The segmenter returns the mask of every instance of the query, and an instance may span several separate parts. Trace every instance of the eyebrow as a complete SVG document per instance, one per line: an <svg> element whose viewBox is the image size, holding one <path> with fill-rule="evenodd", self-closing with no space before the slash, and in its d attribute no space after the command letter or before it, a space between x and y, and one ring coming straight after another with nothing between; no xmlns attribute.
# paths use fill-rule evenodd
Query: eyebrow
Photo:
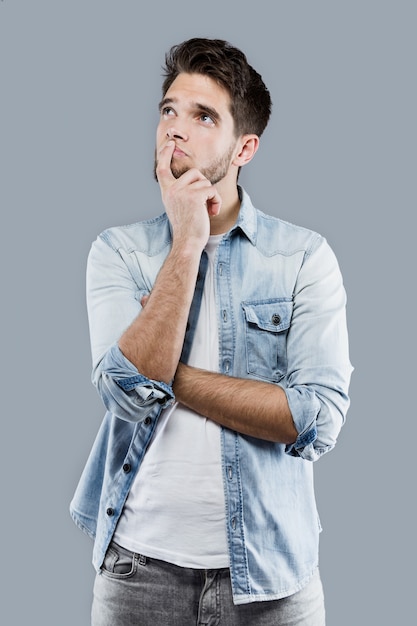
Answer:
<svg viewBox="0 0 417 626"><path fill-rule="evenodd" d="M161 111L164 106L174 103L174 99L170 98L164 98L159 104L158 106L158 110Z"/></svg>
<svg viewBox="0 0 417 626"><path fill-rule="evenodd" d="M208 105L202 103L196 102L192 104L192 108L199 111L206 113L215 120L217 121L221 119L221 117L217 110L212 107ZM159 104L159 111L161 111L164 107L168 105L175 104L178 100L175 98L164 98Z"/></svg>

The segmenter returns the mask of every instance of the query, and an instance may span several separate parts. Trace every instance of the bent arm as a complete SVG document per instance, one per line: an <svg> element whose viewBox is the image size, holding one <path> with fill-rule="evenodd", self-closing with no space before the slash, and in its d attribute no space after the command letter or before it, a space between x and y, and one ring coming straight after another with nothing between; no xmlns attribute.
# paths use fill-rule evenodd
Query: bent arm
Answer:
<svg viewBox="0 0 417 626"><path fill-rule="evenodd" d="M286 343L288 367L285 377L278 384L243 378L233 378L225 375L196 370L180 364L174 382L174 392L180 402L218 423L243 434L286 444L286 452L290 455L313 461L334 447L349 406L348 390L352 368L349 359L345 309L346 297L341 276L335 256L325 241L320 238L313 249L307 256L298 276L293 295L293 313Z"/></svg>
<svg viewBox="0 0 417 626"><path fill-rule="evenodd" d="M170 169L170 162L174 145L168 143L161 151L157 171L167 215L170 222L172 239L163 249L169 248L168 254L161 249L149 256L134 244L135 254L131 254L132 241L125 242L125 247L108 235L99 237L90 252L87 271L87 296L91 345L93 358L93 379L108 410L121 418L136 421L143 419L157 403L164 406L173 399L171 385L182 351L189 312L193 298L201 255L209 235L209 204L212 213L220 209L221 200L217 192L198 170L190 170L178 179L174 178ZM156 276L148 269L159 269ZM154 256L163 255L163 259L155 260ZM146 308L142 307L146 296Z"/></svg>
<svg viewBox="0 0 417 626"><path fill-rule="evenodd" d="M277 385L260 381L236 378L191 367L180 363L174 381L173 389L177 400L189 408L223 426L249 436L280 443L291 444L296 441L298 434L293 421L284 390Z"/></svg>
<svg viewBox="0 0 417 626"><path fill-rule="evenodd" d="M198 170L190 169L178 178L174 177L171 170L171 159L175 145L174 141L169 141L160 149L158 164L156 170L163 200L172 228L173 237L172 248L157 278L145 307L141 313L119 339L119 346L122 352L146 377L170 383L173 378L181 355L189 312L193 296L201 255L209 236L210 223L209 218L210 211L216 213L220 210L221 199L215 188L211 184Z"/></svg>

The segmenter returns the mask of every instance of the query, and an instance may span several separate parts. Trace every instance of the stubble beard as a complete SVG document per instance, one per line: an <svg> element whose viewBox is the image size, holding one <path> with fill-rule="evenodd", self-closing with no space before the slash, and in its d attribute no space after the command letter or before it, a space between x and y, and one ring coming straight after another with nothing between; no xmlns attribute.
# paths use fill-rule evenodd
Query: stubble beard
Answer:
<svg viewBox="0 0 417 626"><path fill-rule="evenodd" d="M234 150L234 146L231 146L226 154L212 161L208 166L200 168L199 169L203 176L209 180L212 185L214 185L221 181L228 173L231 162L232 155ZM180 166L175 163L175 156L171 163L171 169L173 176L177 179L181 177L186 172L192 167L185 165ZM155 155L154 166L154 178L157 180L156 170L157 162L156 156Z"/></svg>

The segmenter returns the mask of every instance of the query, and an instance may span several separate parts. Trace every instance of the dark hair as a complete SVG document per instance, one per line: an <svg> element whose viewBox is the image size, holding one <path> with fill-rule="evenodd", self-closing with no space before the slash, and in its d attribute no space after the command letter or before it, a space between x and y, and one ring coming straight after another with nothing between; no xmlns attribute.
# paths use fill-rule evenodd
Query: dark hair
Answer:
<svg viewBox="0 0 417 626"><path fill-rule="evenodd" d="M164 79L162 89L163 97L173 82L180 73L195 73L207 75L230 93L231 103L231 112L234 122L236 136L254 133L260 137L268 122L272 106L270 95L261 77L248 62L245 54L224 40L216 39L192 38L180 44L173 46L165 56Z"/></svg>

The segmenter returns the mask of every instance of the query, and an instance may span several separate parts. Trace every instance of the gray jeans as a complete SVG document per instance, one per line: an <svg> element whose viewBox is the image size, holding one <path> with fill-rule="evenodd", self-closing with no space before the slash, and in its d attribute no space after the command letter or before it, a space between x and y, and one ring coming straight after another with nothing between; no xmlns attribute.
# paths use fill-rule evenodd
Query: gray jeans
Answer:
<svg viewBox="0 0 417 626"><path fill-rule="evenodd" d="M147 558L129 551L112 542L106 554L102 572L96 576L92 609L92 626L325 626L325 616L322 586L318 569L308 585L300 591L284 599L253 603L235 606L232 600L229 569L203 570L184 568L161 561Z"/></svg>

